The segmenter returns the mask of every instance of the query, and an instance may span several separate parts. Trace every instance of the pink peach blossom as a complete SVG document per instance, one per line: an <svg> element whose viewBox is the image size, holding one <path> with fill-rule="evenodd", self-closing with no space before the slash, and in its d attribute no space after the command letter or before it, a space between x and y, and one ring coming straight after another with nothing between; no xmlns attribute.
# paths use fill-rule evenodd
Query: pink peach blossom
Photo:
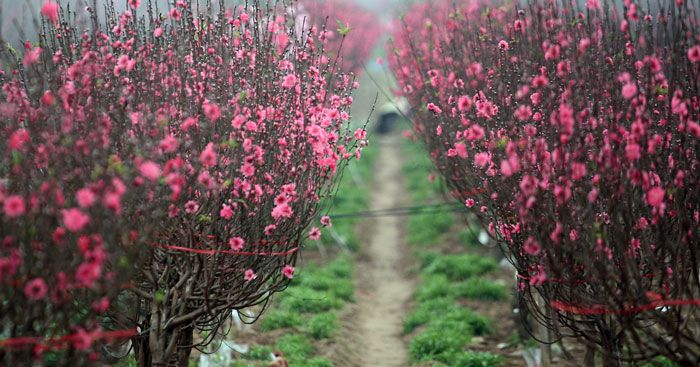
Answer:
<svg viewBox="0 0 700 367"><path fill-rule="evenodd" d="M661 205L665 196L665 191L663 188L659 187L654 187L647 191L646 198L648 204L652 206L657 207Z"/></svg>
<svg viewBox="0 0 700 367"><path fill-rule="evenodd" d="M234 237L229 240L229 245L233 251L238 251L242 250L245 244L245 241L240 237Z"/></svg>
<svg viewBox="0 0 700 367"><path fill-rule="evenodd" d="M76 198L79 206L82 208L86 208L92 206L96 200L96 196L94 192L89 188L83 188L78 190L76 194Z"/></svg>
<svg viewBox="0 0 700 367"><path fill-rule="evenodd" d="M79 209L77 208L71 208L62 210L62 218L64 225L69 231L74 232L80 232L90 221L90 217Z"/></svg>
<svg viewBox="0 0 700 367"><path fill-rule="evenodd" d="M289 265L285 265L283 269L282 270L282 275L287 278L290 279L292 279L294 274L295 269L293 266Z"/></svg>
<svg viewBox="0 0 700 367"><path fill-rule="evenodd" d="M10 218L16 218L25 214L26 210L25 203L24 199L18 195L12 195L5 198L3 205L3 209L6 216Z"/></svg>
<svg viewBox="0 0 700 367"><path fill-rule="evenodd" d="M59 16L59 6L55 1L49 0L44 2L41 8L41 14L54 24L57 24Z"/></svg>
<svg viewBox="0 0 700 367"><path fill-rule="evenodd" d="M48 289L48 287L45 282L42 278L34 278L26 283L24 290L24 294L29 300L36 301L42 300L46 296Z"/></svg>

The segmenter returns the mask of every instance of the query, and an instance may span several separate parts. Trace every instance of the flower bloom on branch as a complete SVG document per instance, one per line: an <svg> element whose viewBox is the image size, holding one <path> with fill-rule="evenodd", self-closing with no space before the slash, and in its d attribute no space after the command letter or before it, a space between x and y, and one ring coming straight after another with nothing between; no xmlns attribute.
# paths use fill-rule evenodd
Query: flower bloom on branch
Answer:
<svg viewBox="0 0 700 367"><path fill-rule="evenodd" d="M3 205L3 209L6 216L12 218L16 218L25 214L26 210L24 199L18 195L11 195L13 196L6 197Z"/></svg>
<svg viewBox="0 0 700 367"><path fill-rule="evenodd" d="M442 111L438 106L433 103L428 103L427 108L427 110L435 114L441 114L442 112Z"/></svg>
<svg viewBox="0 0 700 367"><path fill-rule="evenodd" d="M43 3L41 10L41 14L54 24L57 24L59 16L59 6L55 1L49 0Z"/></svg>
<svg viewBox="0 0 700 367"><path fill-rule="evenodd" d="M180 10L176 8L172 8L169 14L171 18L177 21L178 21L182 18L182 14Z"/></svg>
<svg viewBox="0 0 700 367"><path fill-rule="evenodd" d="M247 282L251 281L257 278L257 276L253 270L251 269L247 269L244 273L244 277Z"/></svg>
<svg viewBox="0 0 700 367"><path fill-rule="evenodd" d="M289 265L285 265L283 269L282 270L282 275L287 278L290 279L292 279L294 274L295 269L293 266Z"/></svg>
<svg viewBox="0 0 700 367"><path fill-rule="evenodd" d="M212 122L216 122L221 116L221 111L218 105L215 103L209 101L205 101L202 106L202 109L205 116Z"/></svg>
<svg viewBox="0 0 700 367"><path fill-rule="evenodd" d="M219 213L221 217L227 220L231 219L232 218L234 213L230 205L226 204L223 204L223 206Z"/></svg>
<svg viewBox="0 0 700 367"><path fill-rule="evenodd" d="M42 299L47 295L48 288L44 280L40 278L34 278L26 283L24 289L24 293L26 297L30 300L37 301Z"/></svg>
<svg viewBox="0 0 700 367"><path fill-rule="evenodd" d="M31 48L27 49L23 60L23 64L25 67L29 67L37 63L38 62L41 55L42 49L38 47L33 47L35 48Z"/></svg>
<svg viewBox="0 0 700 367"><path fill-rule="evenodd" d="M366 130L360 128L356 130L355 129L354 137L358 140L362 140L366 139Z"/></svg>
<svg viewBox="0 0 700 367"><path fill-rule="evenodd" d="M158 164L152 161L146 161L139 166L139 170L142 176L152 181L156 181L160 178L161 174L161 169Z"/></svg>
<svg viewBox="0 0 700 367"><path fill-rule="evenodd" d="M204 150L201 153L199 158L201 163L206 167L211 167L217 165L217 157L216 153L214 149L214 144L210 142L206 146Z"/></svg>
<svg viewBox="0 0 700 367"><path fill-rule="evenodd" d="M284 77L284 79L282 83L282 87L288 89L294 88L297 84L297 76L293 74L289 74Z"/></svg>
<svg viewBox="0 0 700 367"><path fill-rule="evenodd" d="M69 231L74 232L80 232L90 221L90 217L79 209L77 208L73 208L69 209L64 209L62 212L62 216L64 225Z"/></svg>
<svg viewBox="0 0 700 367"><path fill-rule="evenodd" d="M648 204L655 207L659 207L662 203L665 195L665 190L662 188L658 187L654 187L649 190L646 195L646 199Z"/></svg>
<svg viewBox="0 0 700 367"><path fill-rule="evenodd" d="M76 198L78 205L82 208L86 208L92 206L96 200L96 196L93 191L89 188L81 188L76 194Z"/></svg>
<svg viewBox="0 0 700 367"><path fill-rule="evenodd" d="M289 218L293 215L293 211L291 207L286 203L282 203L282 204L275 206L272 211L272 216L276 221L281 219L282 218Z"/></svg>
<svg viewBox="0 0 700 367"><path fill-rule="evenodd" d="M693 63L700 63L700 45L698 45L691 47L688 51L688 59Z"/></svg>
<svg viewBox="0 0 700 367"><path fill-rule="evenodd" d="M320 222L324 227L332 227L332 224L331 219L329 216L325 215L321 217Z"/></svg>
<svg viewBox="0 0 700 367"><path fill-rule="evenodd" d="M320 230L316 227L312 227L310 231L309 232L309 239L316 241L320 239L321 234Z"/></svg>
<svg viewBox="0 0 700 367"><path fill-rule="evenodd" d="M232 250L237 251L239 251L243 249L245 242L241 237L234 237L229 240L229 244Z"/></svg>

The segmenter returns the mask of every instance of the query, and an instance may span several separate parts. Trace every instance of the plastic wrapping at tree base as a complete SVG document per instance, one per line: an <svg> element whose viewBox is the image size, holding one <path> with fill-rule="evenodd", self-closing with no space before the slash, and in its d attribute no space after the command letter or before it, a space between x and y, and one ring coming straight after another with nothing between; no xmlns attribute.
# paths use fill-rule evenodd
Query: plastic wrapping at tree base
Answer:
<svg viewBox="0 0 700 367"><path fill-rule="evenodd" d="M518 270L520 295L530 304L529 314L553 329L557 337L576 335L602 352L605 366L617 366L624 361L643 361L660 354L685 367L700 363L698 248L700 212L700 123L700 44L696 1L662 1L647 10L646 2L589 0L585 2L532 0L521 4L506 2L445 2L414 7L399 24L390 47L390 63L404 95L417 110L413 126L430 151L432 159L456 197L482 221ZM534 306L535 294L547 301L542 308Z"/></svg>
<svg viewBox="0 0 700 367"><path fill-rule="evenodd" d="M298 22L304 22L323 31L322 37L328 42L326 49L327 58L335 59L340 55L338 62L341 70L359 75L362 71L365 63L383 32L381 20L371 12L355 2L342 0L299 0L296 4L296 10Z"/></svg>
<svg viewBox="0 0 700 367"><path fill-rule="evenodd" d="M319 230L312 226L322 200L333 192L337 177L349 160L358 158L365 143L363 130L351 131L349 109L357 83L323 53L326 43L316 29L305 29L298 35L284 1L227 8L221 3L178 1L167 14L156 14L150 1L130 1L122 13L108 6L104 22L88 7L85 14L68 13L52 0L46 0L40 10L43 32L19 51L7 45L1 46L0 97L0 300L0 364L12 366L28 363L74 365L114 361L103 351L119 339L130 338L140 366L187 365L191 349L206 345L215 337L232 310L262 304L275 292L283 290L294 275L294 264L304 241ZM79 31L80 19L91 19L91 30ZM196 331L204 331L205 338L193 337Z"/></svg>

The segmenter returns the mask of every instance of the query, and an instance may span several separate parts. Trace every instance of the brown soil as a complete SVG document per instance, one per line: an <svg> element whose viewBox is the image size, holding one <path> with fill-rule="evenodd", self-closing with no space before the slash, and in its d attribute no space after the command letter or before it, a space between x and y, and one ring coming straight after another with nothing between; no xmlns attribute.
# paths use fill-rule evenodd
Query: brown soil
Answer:
<svg viewBox="0 0 700 367"><path fill-rule="evenodd" d="M349 358L335 361L337 366L409 366L406 348L402 338L402 319L415 285L410 274L405 273L411 260L411 252L405 244L401 217L381 217L366 220L360 227L370 230L366 233L359 233L365 244L358 258L356 270L357 278L357 301L350 319L345 324L356 332L347 339L338 338L338 343L345 343ZM370 209L380 209L396 207L404 204L404 192L401 176L402 161L398 141L400 137L387 137L376 142L381 146L376 168L370 204Z"/></svg>

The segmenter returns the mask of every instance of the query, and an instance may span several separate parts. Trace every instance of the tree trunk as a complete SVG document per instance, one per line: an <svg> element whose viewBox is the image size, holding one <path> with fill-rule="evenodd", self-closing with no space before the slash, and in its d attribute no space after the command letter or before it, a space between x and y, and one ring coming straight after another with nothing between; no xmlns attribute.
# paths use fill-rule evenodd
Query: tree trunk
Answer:
<svg viewBox="0 0 700 367"><path fill-rule="evenodd" d="M584 366L587 367L595 367L595 348L591 346L586 346L586 352L584 362Z"/></svg>
<svg viewBox="0 0 700 367"><path fill-rule="evenodd" d="M545 341L545 343L540 343L541 358L540 365L542 367L550 367L552 358L551 347L551 342L552 338L551 333L549 326L542 323L537 323L538 329L538 336L540 339ZM541 311L547 315L544 322L549 322L551 321L549 312L544 299L538 292L535 296L536 298L535 302L537 306Z"/></svg>
<svg viewBox="0 0 700 367"><path fill-rule="evenodd" d="M193 341L193 337L194 329L192 325L190 325L180 330L180 336L178 341L178 345L176 354L177 364L178 367L188 367Z"/></svg>
<svg viewBox="0 0 700 367"><path fill-rule="evenodd" d="M612 327L608 326L607 323L599 323L599 329L602 339L602 357L603 367L621 367L620 356L620 352L621 340L615 336L615 332Z"/></svg>
<svg viewBox="0 0 700 367"><path fill-rule="evenodd" d="M603 355L603 367L620 367L621 365L619 358L620 357L616 354L618 353L612 354L610 354L607 350Z"/></svg>
<svg viewBox="0 0 700 367"><path fill-rule="evenodd" d="M134 351L136 360L139 367L149 367L151 364L151 359L149 347L149 342L148 338L140 337L140 336L131 340L134 347Z"/></svg>

